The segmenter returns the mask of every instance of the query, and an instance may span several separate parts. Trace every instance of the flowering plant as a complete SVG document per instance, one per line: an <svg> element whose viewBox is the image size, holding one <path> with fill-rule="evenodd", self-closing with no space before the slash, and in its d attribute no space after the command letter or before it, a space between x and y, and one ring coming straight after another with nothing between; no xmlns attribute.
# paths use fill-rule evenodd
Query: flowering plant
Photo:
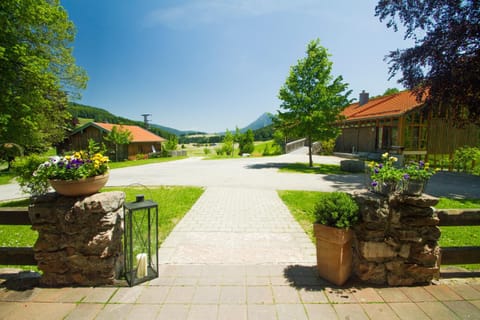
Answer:
<svg viewBox="0 0 480 320"><path fill-rule="evenodd" d="M371 173L370 177L372 181L370 185L374 188L380 185L388 183L396 183L402 179L402 174L401 170L394 167L394 163L399 160L395 157L391 156L387 152L382 155L382 163L377 163L373 161L369 163L370 173Z"/></svg>
<svg viewBox="0 0 480 320"><path fill-rule="evenodd" d="M48 179L71 180L77 180L104 174L108 171L108 157L104 156L100 153L89 154L90 152L81 151L75 152L71 155L50 157L49 160L41 164L33 174L43 176Z"/></svg>
<svg viewBox="0 0 480 320"><path fill-rule="evenodd" d="M435 172L434 170L429 167L429 163L425 163L424 161L417 161L419 162L412 161L404 168L403 173L403 179L406 180L420 180L425 181L429 179Z"/></svg>

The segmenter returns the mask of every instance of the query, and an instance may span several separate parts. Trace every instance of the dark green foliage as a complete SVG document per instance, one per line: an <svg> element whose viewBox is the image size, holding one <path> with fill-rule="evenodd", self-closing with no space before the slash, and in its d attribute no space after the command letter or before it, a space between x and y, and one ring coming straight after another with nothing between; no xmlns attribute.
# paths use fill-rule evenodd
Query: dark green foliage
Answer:
<svg viewBox="0 0 480 320"><path fill-rule="evenodd" d="M85 71L76 65L71 45L74 40L75 28L59 0L35 1L1 0L0 6L0 143L15 143L21 146L27 154L36 151L45 151L54 143L61 142L65 136L65 132L70 116L65 108L69 97L77 97L80 90L85 88L87 80Z"/></svg>
<svg viewBox="0 0 480 320"><path fill-rule="evenodd" d="M240 135L239 140L239 150L240 148L239 154L243 154L246 153L251 154L254 150L255 149L254 144L254 134L252 130L248 129L246 133Z"/></svg>
<svg viewBox="0 0 480 320"><path fill-rule="evenodd" d="M469 147L465 146L466 147L459 148L455 150L453 163L457 171L463 171L463 172L479 174L479 169L475 167L480 163L480 148L473 147Z"/></svg>
<svg viewBox="0 0 480 320"><path fill-rule="evenodd" d="M358 219L358 206L351 196L343 192L335 192L331 193L325 193L321 194L315 208L314 215L317 223L333 227L342 228L348 228L355 224Z"/></svg>
<svg viewBox="0 0 480 320"><path fill-rule="evenodd" d="M415 92L419 98L428 91L427 106L441 113L448 112L450 120L457 125L467 122L480 122L480 2L476 0L424 0L420 1L402 0L380 0L375 10L377 16L396 32L399 24L404 26L405 34L404 38L414 40L414 47L392 51L386 57L391 65L389 71L391 78L401 71L402 75L399 81L407 88Z"/></svg>
<svg viewBox="0 0 480 320"><path fill-rule="evenodd" d="M42 177L34 174L37 169L39 165L47 161L48 157L42 156L35 154L30 155L21 157L17 157L12 164L18 182L23 191L32 194L39 194L43 192L48 189L49 183Z"/></svg>

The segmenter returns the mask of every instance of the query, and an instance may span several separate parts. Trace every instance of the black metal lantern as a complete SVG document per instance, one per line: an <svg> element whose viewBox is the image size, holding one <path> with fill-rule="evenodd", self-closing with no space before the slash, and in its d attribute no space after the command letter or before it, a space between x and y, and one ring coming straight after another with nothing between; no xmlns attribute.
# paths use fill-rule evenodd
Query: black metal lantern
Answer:
<svg viewBox="0 0 480 320"><path fill-rule="evenodd" d="M152 279L158 277L158 204L149 200L144 200L143 195L138 195L135 202L124 203L124 245L125 277L129 285L132 286Z"/></svg>

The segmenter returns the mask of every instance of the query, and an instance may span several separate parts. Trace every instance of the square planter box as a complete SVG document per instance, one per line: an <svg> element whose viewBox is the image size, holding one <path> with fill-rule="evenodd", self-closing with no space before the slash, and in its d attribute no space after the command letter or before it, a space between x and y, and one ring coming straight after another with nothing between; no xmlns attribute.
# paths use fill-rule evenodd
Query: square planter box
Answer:
<svg viewBox="0 0 480 320"><path fill-rule="evenodd" d="M316 239L317 261L317 268L320 276L332 283L338 285L342 285L347 281L351 274L352 268L352 256L353 258L352 243L353 231L350 229L341 229L318 224L314 224L314 232Z"/></svg>

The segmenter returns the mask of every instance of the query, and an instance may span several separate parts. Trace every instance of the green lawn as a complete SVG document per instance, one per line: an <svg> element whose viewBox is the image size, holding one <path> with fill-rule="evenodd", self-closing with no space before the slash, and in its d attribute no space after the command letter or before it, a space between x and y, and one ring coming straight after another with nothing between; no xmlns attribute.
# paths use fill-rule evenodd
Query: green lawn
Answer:
<svg viewBox="0 0 480 320"><path fill-rule="evenodd" d="M145 199L152 200L158 203L159 209L159 243L161 244L177 224L190 209L202 194L204 190L198 187L139 187L117 188L103 188L102 191L108 191L119 190L126 193L126 202L134 201L137 194L144 194ZM38 236L37 232L32 230L30 226L1 226L0 231L0 246L4 246L29 247L33 246ZM25 200L8 202L1 202L0 207L13 207L28 206L29 200ZM17 267L36 270L36 268L31 266L7 266L10 267ZM0 265L0 267L8 267Z"/></svg>
<svg viewBox="0 0 480 320"><path fill-rule="evenodd" d="M313 211L319 196L320 192L308 191L278 191L280 197L287 206L294 217L313 241L313 226L314 218ZM478 246L480 243L480 226L461 226L457 227L440 227L442 234L438 244L442 247L460 246ZM441 197L438 208L446 209L451 208L480 208L480 199L451 200ZM472 270L480 270L480 264L469 264L462 267Z"/></svg>

